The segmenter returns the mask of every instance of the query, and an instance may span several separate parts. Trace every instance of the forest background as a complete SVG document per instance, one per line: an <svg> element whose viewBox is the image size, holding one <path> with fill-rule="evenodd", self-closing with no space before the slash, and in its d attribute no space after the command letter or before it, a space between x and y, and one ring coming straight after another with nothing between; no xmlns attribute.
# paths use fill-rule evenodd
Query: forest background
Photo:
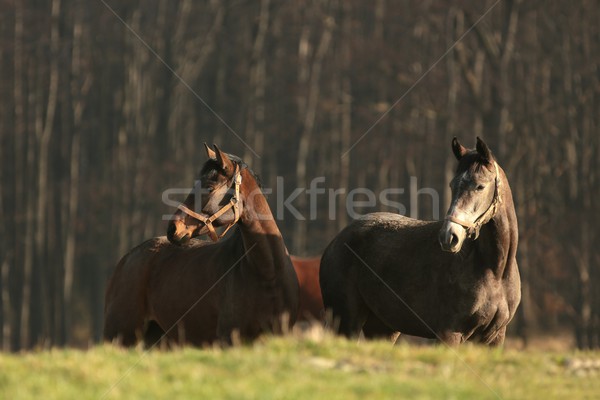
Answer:
<svg viewBox="0 0 600 400"><path fill-rule="evenodd" d="M0 347L8 352L41 344L82 346L100 340L105 283L120 257L147 238L165 234L166 224L162 216L175 210L162 200L166 190L191 187L206 156L201 143L213 143L245 160L273 193L268 200L275 210L278 190L286 197L297 188L309 188L312 178L323 177L321 188L334 189L367 188L377 194L388 188L404 188L396 198L410 215L429 220L445 213L450 194L448 184L456 164L450 149L451 137L458 136L467 147L473 147L478 134L488 143L510 180L519 220L520 238L518 258L523 284L523 300L510 334L526 341L540 333L572 336L577 347L600 347L600 285L600 214L597 201L600 196L600 4L596 1L454 1L376 0L371 2L332 0L279 1L275 0L167 1L2 0L0 6ZM336 196L333 219L329 214L332 204L327 195L317 197L316 218L310 218L310 198L304 192L292 202L304 220L283 209L277 221L292 254L318 256L336 233L350 221L344 195ZM432 188L439 196L439 206L428 193L421 188ZM379 204L359 212L395 209Z"/></svg>

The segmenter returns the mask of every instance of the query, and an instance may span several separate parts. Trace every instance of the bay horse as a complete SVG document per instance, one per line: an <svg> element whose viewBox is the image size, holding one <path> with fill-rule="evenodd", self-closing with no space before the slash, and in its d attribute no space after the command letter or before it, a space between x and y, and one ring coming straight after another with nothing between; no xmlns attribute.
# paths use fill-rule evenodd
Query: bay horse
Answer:
<svg viewBox="0 0 600 400"><path fill-rule="evenodd" d="M390 331L439 340L452 346L470 340L493 346L504 343L507 325L513 317L520 301L520 278L516 258L518 239L518 226L511 192L506 176L486 144L477 137L476 150L467 150L454 138L451 146L458 161L457 173L451 183L452 200L444 221L423 221L389 213L373 213L355 221L341 231L328 246L321 260L320 280L325 307L332 312L340 333L352 337L358 335L365 324L374 321L385 325Z"/></svg>
<svg viewBox="0 0 600 400"><path fill-rule="evenodd" d="M322 320L324 308L319 279L320 257L300 257L291 255L291 259L299 282L299 296L298 321L304 321L313 322Z"/></svg>
<svg viewBox="0 0 600 400"><path fill-rule="evenodd" d="M212 149L205 145L208 159L202 168L195 187L170 220L166 236L148 240L132 250L121 259L108 285L105 304L104 339L110 341L117 340L127 347L142 339L149 345L164 337L168 343L187 343L198 346L213 343L231 344L233 334L250 341L265 331L281 332L287 319L290 327L296 319L298 304L298 281L283 239L260 187L257 176L238 157L224 153L216 146ZM225 232L218 234L215 227L233 228L230 234L223 238ZM208 233L213 242L199 240L194 237Z"/></svg>

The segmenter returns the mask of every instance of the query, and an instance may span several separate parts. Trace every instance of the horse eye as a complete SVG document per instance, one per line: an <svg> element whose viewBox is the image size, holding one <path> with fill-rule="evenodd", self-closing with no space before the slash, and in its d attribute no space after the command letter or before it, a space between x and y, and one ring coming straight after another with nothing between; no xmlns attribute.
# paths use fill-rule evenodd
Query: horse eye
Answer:
<svg viewBox="0 0 600 400"><path fill-rule="evenodd" d="M478 185L476 188L477 191L480 191L484 189L486 187L482 185Z"/></svg>

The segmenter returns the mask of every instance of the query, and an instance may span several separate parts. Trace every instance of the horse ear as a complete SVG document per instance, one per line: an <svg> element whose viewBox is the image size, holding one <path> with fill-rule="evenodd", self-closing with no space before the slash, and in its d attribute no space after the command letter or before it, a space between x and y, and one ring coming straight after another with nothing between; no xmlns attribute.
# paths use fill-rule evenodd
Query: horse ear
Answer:
<svg viewBox="0 0 600 400"><path fill-rule="evenodd" d="M216 158L220 166L227 174L231 174L234 168L233 162L230 160L226 153L223 152L218 148L216 144L214 144L214 149L216 153Z"/></svg>
<svg viewBox="0 0 600 400"><path fill-rule="evenodd" d="M476 149L479 155L485 160L489 163L493 160L493 156L491 151L487 145L478 136L477 139Z"/></svg>
<svg viewBox="0 0 600 400"><path fill-rule="evenodd" d="M454 154L457 159L458 160L459 160L469 151L465 147L461 145L456 137L455 136L452 140L452 149Z"/></svg>
<svg viewBox="0 0 600 400"><path fill-rule="evenodd" d="M215 151L210 148L207 144L208 143L204 142L204 146L208 157L210 159L216 159L217 157Z"/></svg>

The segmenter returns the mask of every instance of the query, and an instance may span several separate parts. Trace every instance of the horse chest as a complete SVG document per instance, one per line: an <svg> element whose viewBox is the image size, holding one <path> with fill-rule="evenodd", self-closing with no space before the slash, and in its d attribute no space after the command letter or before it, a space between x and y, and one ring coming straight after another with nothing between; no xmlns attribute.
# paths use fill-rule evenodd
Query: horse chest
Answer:
<svg viewBox="0 0 600 400"><path fill-rule="evenodd" d="M502 326L507 322L508 312L508 304L504 293L502 284L493 278L491 273L476 279L465 279L452 285L453 293L450 297L455 300L446 302L446 309L441 312L441 314L454 315L448 322L451 326L452 330L462 332L465 338L469 337L477 330L495 330Z"/></svg>

